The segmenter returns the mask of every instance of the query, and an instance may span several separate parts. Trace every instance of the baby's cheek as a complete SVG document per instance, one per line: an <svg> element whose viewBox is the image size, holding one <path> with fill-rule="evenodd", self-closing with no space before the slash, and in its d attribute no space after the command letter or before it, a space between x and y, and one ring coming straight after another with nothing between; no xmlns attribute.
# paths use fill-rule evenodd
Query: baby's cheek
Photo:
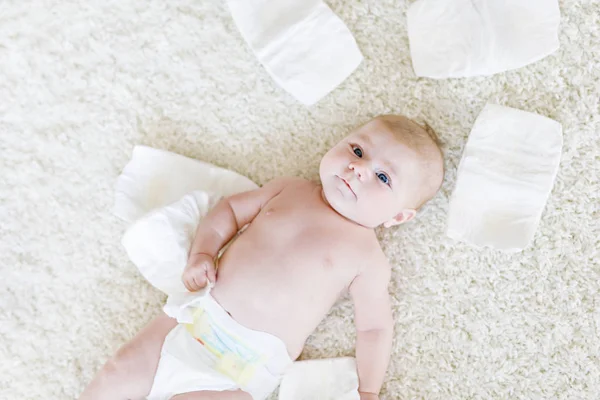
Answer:
<svg viewBox="0 0 600 400"><path fill-rule="evenodd" d="M372 190L367 194L365 203L364 201L362 206L363 210L371 215L379 215L383 209L388 207L387 203L387 199L375 190Z"/></svg>
<svg viewBox="0 0 600 400"><path fill-rule="evenodd" d="M395 212L398 211L399 205L397 199L393 196L388 193L382 193L378 198L378 208L380 215L387 218L388 217L395 215Z"/></svg>

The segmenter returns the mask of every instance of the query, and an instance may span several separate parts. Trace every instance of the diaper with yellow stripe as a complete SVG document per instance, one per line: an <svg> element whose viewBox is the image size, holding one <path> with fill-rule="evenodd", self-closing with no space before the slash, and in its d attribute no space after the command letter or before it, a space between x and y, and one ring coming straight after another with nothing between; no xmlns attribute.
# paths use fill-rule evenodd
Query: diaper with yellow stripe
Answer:
<svg viewBox="0 0 600 400"><path fill-rule="evenodd" d="M188 332L207 350L214 362L214 369L219 372L227 376L241 386L246 386L253 378L258 370L266 365L268 358L258 350L252 347L238 335L230 331L223 326L202 308L196 308L193 313L193 323L189 324L184 324Z"/></svg>

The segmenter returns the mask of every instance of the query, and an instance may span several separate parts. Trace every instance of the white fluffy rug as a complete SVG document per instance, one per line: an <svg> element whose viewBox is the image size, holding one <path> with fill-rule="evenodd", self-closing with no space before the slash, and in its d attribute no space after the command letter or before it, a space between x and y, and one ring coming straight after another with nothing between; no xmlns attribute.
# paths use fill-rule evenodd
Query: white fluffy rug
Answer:
<svg viewBox="0 0 600 400"><path fill-rule="evenodd" d="M562 0L561 50L526 68L487 78L436 80L414 78L409 57L405 12L408 4L399 0L327 1L352 30L366 59L344 84L311 109L301 105L274 84L244 43L221 0L131 1L3 0L0 7L0 399L74 399L105 360L159 311L163 297L140 278L119 244L125 226L111 214L114 182L136 144L150 145L231 168L261 183L281 174L315 178L320 155L353 127L381 113L399 113L430 122L446 143L448 175L442 191L426 215L414 223L381 233L382 243L395 268L391 286L397 323L393 355L382 399L597 399L600 392L600 109L600 3L596 0ZM445 216L460 154L476 116L488 101L536 112L560 121L564 127L564 152L558 177L532 247L512 256L455 243L444 235ZM352 308L348 300L342 300L310 339L303 357L332 357L353 354Z"/></svg>

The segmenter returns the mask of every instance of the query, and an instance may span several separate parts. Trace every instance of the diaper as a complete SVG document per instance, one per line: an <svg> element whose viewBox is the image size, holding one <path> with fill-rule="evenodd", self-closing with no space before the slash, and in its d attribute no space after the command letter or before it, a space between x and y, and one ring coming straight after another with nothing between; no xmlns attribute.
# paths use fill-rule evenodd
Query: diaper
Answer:
<svg viewBox="0 0 600 400"><path fill-rule="evenodd" d="M187 291L181 279L199 222L221 198L258 188L256 184L244 176L211 164L166 151L143 146L135 146L132 158L118 178L116 187L114 211L117 216L131 223L122 239L122 243L130 259L147 281L166 294L183 293Z"/></svg>
<svg viewBox="0 0 600 400"><path fill-rule="evenodd" d="M557 0L418 0L410 6L407 15L408 32L412 62L416 75L434 78L463 77L493 74L521 67L541 59L557 50L559 46L558 31L560 19L560 12Z"/></svg>
<svg viewBox="0 0 600 400"><path fill-rule="evenodd" d="M174 304L179 301L171 299L170 307L165 306L165 312L181 321L166 337L152 388L147 400L167 400L178 394L197 391L213 391L242 390L250 394L254 400L262 400L269 396L277 387L285 370L292 364L285 345L280 339L270 334L249 329L236 322L216 301L208 291L203 294L188 294L186 303ZM184 317L179 313L183 310L187 311Z"/></svg>
<svg viewBox="0 0 600 400"><path fill-rule="evenodd" d="M360 400L358 389L359 384L355 358L348 357L331 359L309 360L296 362L288 369L281 383L279 394L279 400Z"/></svg>
<svg viewBox="0 0 600 400"><path fill-rule="evenodd" d="M216 199L201 191L195 191L184 196L178 201L165 207L153 211L134 222L126 231L121 242L126 251L129 258L148 282L166 294L184 293L188 292L182 281L182 275L187 263L189 252L192 245L199 222L210 210Z"/></svg>
<svg viewBox="0 0 600 400"><path fill-rule="evenodd" d="M478 117L471 132L458 168L456 184L450 200L447 233L450 237L471 243L478 246L487 246L510 251L520 250L526 247L533 237L548 197L552 189L559 164L562 146L562 127L558 122L536 114L497 105L487 105Z"/></svg>
<svg viewBox="0 0 600 400"><path fill-rule="evenodd" d="M326 4L319 0L227 0L232 16L242 35L266 70L279 85L304 104L310 105L316 102L339 85L358 67L363 57L349 29L332 11Z"/></svg>
<svg viewBox="0 0 600 400"><path fill-rule="evenodd" d="M256 184L246 177L229 170L198 160L189 158L178 154L145 146L135 146L132 157L117 180L115 188L115 200L113 212L117 216L127 222L132 222L152 211L180 200L183 196L193 191L202 191L207 195L203 200L198 199L198 209L206 209L209 200L217 199L257 188Z"/></svg>

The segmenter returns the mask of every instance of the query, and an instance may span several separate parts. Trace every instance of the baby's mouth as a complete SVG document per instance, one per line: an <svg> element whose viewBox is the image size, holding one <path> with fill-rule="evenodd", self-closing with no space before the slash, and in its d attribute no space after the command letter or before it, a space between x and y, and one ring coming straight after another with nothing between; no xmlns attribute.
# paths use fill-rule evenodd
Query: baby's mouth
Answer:
<svg viewBox="0 0 600 400"><path fill-rule="evenodd" d="M356 198L356 194L348 182L349 181L347 181L343 178L339 177L344 183L353 194Z"/></svg>

